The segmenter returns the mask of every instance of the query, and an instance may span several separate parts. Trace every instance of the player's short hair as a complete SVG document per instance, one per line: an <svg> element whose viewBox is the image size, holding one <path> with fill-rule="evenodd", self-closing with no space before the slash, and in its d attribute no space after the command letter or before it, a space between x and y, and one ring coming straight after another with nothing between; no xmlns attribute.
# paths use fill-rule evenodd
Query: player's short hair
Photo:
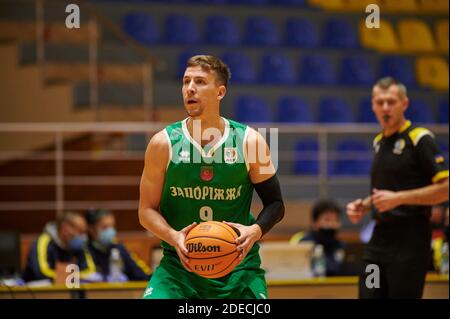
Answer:
<svg viewBox="0 0 450 319"><path fill-rule="evenodd" d="M395 85L398 87L400 93L403 97L407 97L407 89L405 85L398 80L392 77L387 76L389 77L384 77L380 79L376 82L374 87L378 87L384 90L388 89L390 86Z"/></svg>
<svg viewBox="0 0 450 319"><path fill-rule="evenodd" d="M206 55L197 55L190 58L187 62L187 67L201 66L203 70L208 71L213 70L216 74L216 82L227 87L229 79L231 78L231 72L228 66L220 59L214 56Z"/></svg>
<svg viewBox="0 0 450 319"><path fill-rule="evenodd" d="M334 200L328 199L323 199L318 201L314 204L314 205L312 209L312 217L314 222L318 220L318 219L323 213L328 212L335 212L338 216L340 219L342 212L340 207Z"/></svg>

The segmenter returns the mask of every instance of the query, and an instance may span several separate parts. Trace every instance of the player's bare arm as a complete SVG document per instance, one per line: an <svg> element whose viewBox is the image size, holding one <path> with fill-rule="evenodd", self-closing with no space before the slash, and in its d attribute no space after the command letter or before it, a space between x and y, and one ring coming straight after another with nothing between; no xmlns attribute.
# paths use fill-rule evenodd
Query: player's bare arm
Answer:
<svg viewBox="0 0 450 319"><path fill-rule="evenodd" d="M435 205L447 201L449 197L448 194L449 191L448 178L445 178L434 184L415 189L395 192L394 191L374 189L374 192L372 196L372 200L375 207L382 213L392 209L401 205Z"/></svg>
<svg viewBox="0 0 450 319"><path fill-rule="evenodd" d="M270 150L265 140L259 133L254 130L249 128L249 132L247 142L245 146L249 163L249 177L257 192L263 202L264 207L259 215L255 224L248 226L232 223L227 223L240 231L240 236L235 240L238 245L237 249L242 252L238 258L243 259L258 240L284 216L284 206L278 181L275 174L276 172L270 156Z"/></svg>
<svg viewBox="0 0 450 319"><path fill-rule="evenodd" d="M179 231L177 231L170 226L159 211L161 196L165 179L166 168L169 158L169 147L164 131L160 131L152 137L145 153L145 163L140 185L139 220L142 226L153 233L157 237L173 246L176 250L184 267L189 271L191 271L188 265L187 250L184 243L186 234L196 225L194 223Z"/></svg>

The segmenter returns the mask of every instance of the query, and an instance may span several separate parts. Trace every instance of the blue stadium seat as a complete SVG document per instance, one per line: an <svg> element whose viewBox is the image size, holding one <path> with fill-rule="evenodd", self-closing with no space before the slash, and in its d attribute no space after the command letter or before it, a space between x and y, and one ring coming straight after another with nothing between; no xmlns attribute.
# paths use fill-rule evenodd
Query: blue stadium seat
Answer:
<svg viewBox="0 0 450 319"><path fill-rule="evenodd" d="M324 22L324 26L323 45L327 47L340 48L358 48L359 46L357 31L355 31L359 29L351 23L348 19L342 18L330 18Z"/></svg>
<svg viewBox="0 0 450 319"><path fill-rule="evenodd" d="M371 97L364 97L360 102L358 106L359 110L358 111L358 122L367 123L377 123L377 120L375 115L373 111L372 110L372 101Z"/></svg>
<svg viewBox="0 0 450 319"><path fill-rule="evenodd" d="M439 118L438 122L442 124L448 124L449 122L448 118L449 114L449 101L448 99L444 99L439 102Z"/></svg>
<svg viewBox="0 0 450 319"><path fill-rule="evenodd" d="M284 96L279 99L277 106L277 120L280 122L287 122L294 123L292 122L301 123L308 123L313 122L313 117L310 110L309 106L305 102L305 101L299 98L291 96Z"/></svg>
<svg viewBox="0 0 450 319"><path fill-rule="evenodd" d="M220 44L225 45L231 45L239 43L240 37L239 29L233 19L227 16L221 15L212 15L207 18L206 23L206 43L216 45Z"/></svg>
<svg viewBox="0 0 450 319"><path fill-rule="evenodd" d="M245 34L244 43L250 45L275 45L279 43L279 39L278 32L272 20L264 16L251 16L246 20L245 25Z"/></svg>
<svg viewBox="0 0 450 319"><path fill-rule="evenodd" d="M165 39L167 43L174 44L195 44L199 42L200 37L198 29L193 19L185 15L171 14L166 17L165 24Z"/></svg>
<svg viewBox="0 0 450 319"><path fill-rule="evenodd" d="M320 44L319 36L315 26L309 19L305 18L288 18L285 23L284 42L288 45L292 46L309 47L318 47Z"/></svg>
<svg viewBox="0 0 450 319"><path fill-rule="evenodd" d="M178 79L182 79L187 66L187 62L190 57L197 55L204 54L208 54L200 51L188 50L189 51L185 51L179 54L178 58L177 73Z"/></svg>
<svg viewBox="0 0 450 319"><path fill-rule="evenodd" d="M306 6L307 4L307 0L269 0L269 3L275 5L279 5L286 6L290 5L295 6Z"/></svg>
<svg viewBox="0 0 450 319"><path fill-rule="evenodd" d="M251 95L244 95L239 97L235 101L235 119L240 122L248 123L257 122L273 122L271 112L265 101L261 98L257 96Z"/></svg>
<svg viewBox="0 0 450 319"><path fill-rule="evenodd" d="M370 173L371 163L371 158L372 154L370 150L367 142L356 140L350 139L346 139L339 142L336 149L337 153L337 157L334 162L334 166L330 174L333 175L366 175Z"/></svg>
<svg viewBox="0 0 450 319"><path fill-rule="evenodd" d="M344 123L353 122L354 118L350 107L345 101L338 97L325 97L320 100L319 105L319 122L324 123Z"/></svg>
<svg viewBox="0 0 450 319"><path fill-rule="evenodd" d="M228 0L228 3L233 4L248 5L246 4L256 5L254 4L260 5L265 4L269 1L267 0Z"/></svg>
<svg viewBox="0 0 450 319"><path fill-rule="evenodd" d="M409 87L416 86L415 71L411 61L407 57L401 56L396 56L391 55L387 56L384 56L380 59L379 78L389 76L395 78L404 84Z"/></svg>
<svg viewBox="0 0 450 319"><path fill-rule="evenodd" d="M295 150L296 154L294 164L294 174L311 175L318 175L319 169L319 161L318 163L319 155L319 144L317 139L304 139L297 142L295 146Z"/></svg>
<svg viewBox="0 0 450 319"><path fill-rule="evenodd" d="M274 53L270 54L266 54L262 56L260 65L261 75L261 80L263 83L284 84L290 84L295 83L296 78L295 74L295 70L293 66L292 62L289 57L288 57L283 54Z"/></svg>
<svg viewBox="0 0 450 319"><path fill-rule="evenodd" d="M137 12L130 12L125 15L122 25L125 32L138 42L146 45L151 44L157 43L160 38L159 30L155 21L153 17L145 13Z"/></svg>
<svg viewBox="0 0 450 319"><path fill-rule="evenodd" d="M355 86L358 85L373 85L375 81L375 76L373 66L368 59L364 56L358 55L353 56L347 56L343 58L341 62L340 77L340 81L342 84Z"/></svg>
<svg viewBox="0 0 450 319"><path fill-rule="evenodd" d="M234 52L228 52L224 53L221 57L223 61L227 64L231 71L231 83L252 83L256 82L256 71L255 66L252 59L248 55L241 51L236 51Z"/></svg>
<svg viewBox="0 0 450 319"><path fill-rule="evenodd" d="M435 123L434 115L431 108L425 101L420 99L410 98L410 103L405 113L405 117L410 120L415 124L428 123Z"/></svg>
<svg viewBox="0 0 450 319"><path fill-rule="evenodd" d="M319 85L328 85L336 83L336 72L334 67L332 63L326 56L318 55L308 55L302 57L300 63L299 79L300 83L304 84Z"/></svg>

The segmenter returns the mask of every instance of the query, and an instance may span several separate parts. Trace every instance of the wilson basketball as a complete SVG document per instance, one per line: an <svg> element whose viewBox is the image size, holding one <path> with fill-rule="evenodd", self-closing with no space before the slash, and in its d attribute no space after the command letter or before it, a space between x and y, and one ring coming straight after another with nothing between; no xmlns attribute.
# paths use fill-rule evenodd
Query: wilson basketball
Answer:
<svg viewBox="0 0 450 319"><path fill-rule="evenodd" d="M230 273L239 263L237 247L235 240L238 236L238 231L222 222L209 221L201 223L195 227L187 234L185 243L188 251L188 257L191 259L189 264L194 272L199 275L206 278L220 278Z"/></svg>

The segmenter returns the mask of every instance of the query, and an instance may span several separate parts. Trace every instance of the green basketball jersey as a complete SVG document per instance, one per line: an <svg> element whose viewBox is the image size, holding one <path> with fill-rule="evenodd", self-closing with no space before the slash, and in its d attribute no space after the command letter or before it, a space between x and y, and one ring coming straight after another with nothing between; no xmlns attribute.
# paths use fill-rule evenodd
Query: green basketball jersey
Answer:
<svg viewBox="0 0 450 319"><path fill-rule="evenodd" d="M249 166L245 159L244 142L249 128L245 125L223 118L225 122L225 128L221 139L210 148L206 147L202 148L191 136L186 125L187 119L168 126L165 130L166 136L170 142L170 154L160 206L160 211L172 228L179 230L194 222L200 222L209 220L226 221L248 225L254 224L254 219L250 211L253 190L253 186L248 175ZM162 242L163 247L173 249L169 244Z"/></svg>

